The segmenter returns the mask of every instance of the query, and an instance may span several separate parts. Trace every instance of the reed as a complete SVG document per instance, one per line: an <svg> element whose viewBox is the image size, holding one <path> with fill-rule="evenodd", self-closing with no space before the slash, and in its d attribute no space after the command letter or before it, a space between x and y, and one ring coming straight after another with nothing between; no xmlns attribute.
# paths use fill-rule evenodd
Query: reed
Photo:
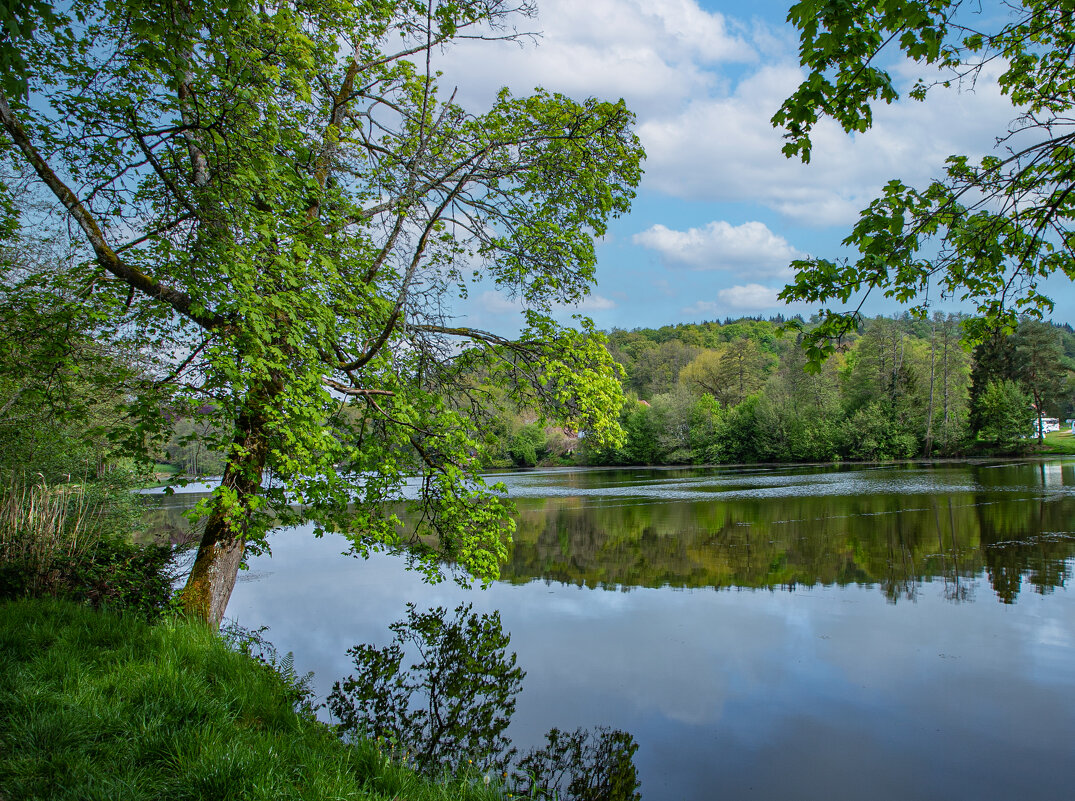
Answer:
<svg viewBox="0 0 1075 801"><path fill-rule="evenodd" d="M39 589L59 561L81 558L91 551L100 536L100 530L93 524L99 513L99 502L91 501L81 484L50 485L43 481L32 483L11 481L0 499L0 564L26 572L30 591Z"/></svg>

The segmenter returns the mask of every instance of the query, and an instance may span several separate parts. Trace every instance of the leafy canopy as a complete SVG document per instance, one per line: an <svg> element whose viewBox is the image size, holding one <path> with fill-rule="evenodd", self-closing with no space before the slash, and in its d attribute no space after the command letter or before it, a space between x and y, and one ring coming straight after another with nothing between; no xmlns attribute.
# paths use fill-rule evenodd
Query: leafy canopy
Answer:
<svg viewBox="0 0 1075 801"><path fill-rule="evenodd" d="M909 94L921 100L935 85L973 87L989 64L999 68L999 87L1012 103L1014 120L1007 131L998 131L998 153L976 160L957 154L948 158L945 176L920 189L892 179L879 197L866 208L845 243L859 251L855 260L806 259L795 262L797 276L781 294L782 300L848 304L856 295L861 299L854 311L822 310L820 326L807 335L808 354L815 365L833 351L833 341L857 323L862 300L875 290L907 304L920 316L926 316L930 291L973 304L983 318L969 328L972 338L981 338L987 326L1011 327L1020 314L1042 317L1054 304L1040 289L1041 280L1057 271L1075 279L1073 218L1075 214L1075 133L1070 112L1075 102L1075 64L1070 57L1075 41L1075 10L1067 0L1034 0L985 6L950 0L921 0L877 3L864 0L803 0L792 7L787 18L800 30L800 59L808 75L772 119L785 130L784 154L810 160L812 127L827 116L850 132L865 132L872 123L872 104L897 100L899 93L885 64L886 50L939 70L936 82L918 81Z"/></svg>
<svg viewBox="0 0 1075 801"><path fill-rule="evenodd" d="M165 357L152 382L168 401L133 398L145 454L171 419L198 411L213 446L228 453L222 486L200 508L209 520L203 550L227 535L258 546L270 524L304 521L352 533L357 551L402 543L394 503L409 495L420 524L412 539L429 561L448 556L482 577L494 576L511 526L503 496L489 492L475 472L485 402L491 395L537 406L547 415L600 440L619 439L617 370L588 320L565 328L552 319L558 305L579 302L594 282L594 236L603 234L608 219L627 210L640 176L641 147L624 103L573 99L540 90L525 98L503 91L482 114L463 108L431 67L431 56L460 38L515 38L514 21L534 13L529 4L490 0L318 0L314 2L78 0L53 7L48 26L22 27L15 43L27 93L0 90L0 155L9 166L33 169L39 192L54 202L49 216L18 221L72 231L85 265L76 294L87 306L108 311L109 335ZM477 281L520 299L525 311L525 329L515 338L468 327L453 318L453 306Z"/></svg>

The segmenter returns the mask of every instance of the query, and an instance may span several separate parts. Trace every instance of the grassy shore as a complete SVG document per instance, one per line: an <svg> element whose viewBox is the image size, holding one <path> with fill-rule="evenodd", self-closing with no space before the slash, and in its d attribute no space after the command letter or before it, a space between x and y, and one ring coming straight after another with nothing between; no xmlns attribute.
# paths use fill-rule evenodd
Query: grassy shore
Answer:
<svg viewBox="0 0 1075 801"><path fill-rule="evenodd" d="M433 783L381 753L375 743L343 744L324 724L294 709L294 692L274 671L229 648L219 636L200 624L168 621L152 625L134 616L96 612L68 601L13 601L0 606L0 799L386 799L491 801L503 797L495 782L486 787L477 775L458 774Z"/></svg>
<svg viewBox="0 0 1075 801"><path fill-rule="evenodd" d="M1066 454L1071 454L1075 455L1075 437L1069 429L1051 432L1045 435L1043 453Z"/></svg>

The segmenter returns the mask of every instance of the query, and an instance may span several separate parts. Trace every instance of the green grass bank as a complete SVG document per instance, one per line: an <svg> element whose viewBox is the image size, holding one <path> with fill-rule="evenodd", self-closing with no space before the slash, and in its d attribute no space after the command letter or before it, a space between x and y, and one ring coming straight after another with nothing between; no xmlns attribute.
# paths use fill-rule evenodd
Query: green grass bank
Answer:
<svg viewBox="0 0 1075 801"><path fill-rule="evenodd" d="M275 672L249 657L231 650L216 633L197 623L170 621L151 624L133 615L120 616L64 601L28 600L0 604L0 797L5 801L28 799L145 799L177 801L188 799L409 799L417 801L456 799L483 801L505 797L495 782L485 787L479 775L447 776L433 783L381 753L374 742L342 743L325 724L294 710L294 692Z"/></svg>
<svg viewBox="0 0 1075 801"><path fill-rule="evenodd" d="M1075 437L1069 429L1059 431L1051 432L1045 435L1043 453L1060 454L1070 454L1075 455Z"/></svg>

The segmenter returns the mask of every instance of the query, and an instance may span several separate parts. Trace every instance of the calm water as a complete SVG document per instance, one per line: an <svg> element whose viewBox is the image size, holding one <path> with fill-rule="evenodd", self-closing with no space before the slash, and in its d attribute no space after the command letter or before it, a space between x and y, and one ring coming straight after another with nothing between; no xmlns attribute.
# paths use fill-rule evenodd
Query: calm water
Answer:
<svg viewBox="0 0 1075 801"><path fill-rule="evenodd" d="M639 744L636 758L645 801L689 799L993 799L1070 797L1075 776L1075 600L1068 586L1075 563L1075 460L841 468L535 471L502 476L520 509L513 559L491 589L464 591L451 582L427 586L392 557L354 560L342 538L314 539L307 530L281 530L272 537L273 556L254 558L233 595L228 614L246 627L270 626L269 637L282 651L294 651L298 669L315 671L321 697L352 668L345 649L359 642L387 643L389 623L404 616L405 602L452 607L464 599L480 610L499 610L526 677L510 733L520 748L536 745L548 728L606 725L632 732ZM175 495L169 507L184 505L189 498Z"/></svg>

